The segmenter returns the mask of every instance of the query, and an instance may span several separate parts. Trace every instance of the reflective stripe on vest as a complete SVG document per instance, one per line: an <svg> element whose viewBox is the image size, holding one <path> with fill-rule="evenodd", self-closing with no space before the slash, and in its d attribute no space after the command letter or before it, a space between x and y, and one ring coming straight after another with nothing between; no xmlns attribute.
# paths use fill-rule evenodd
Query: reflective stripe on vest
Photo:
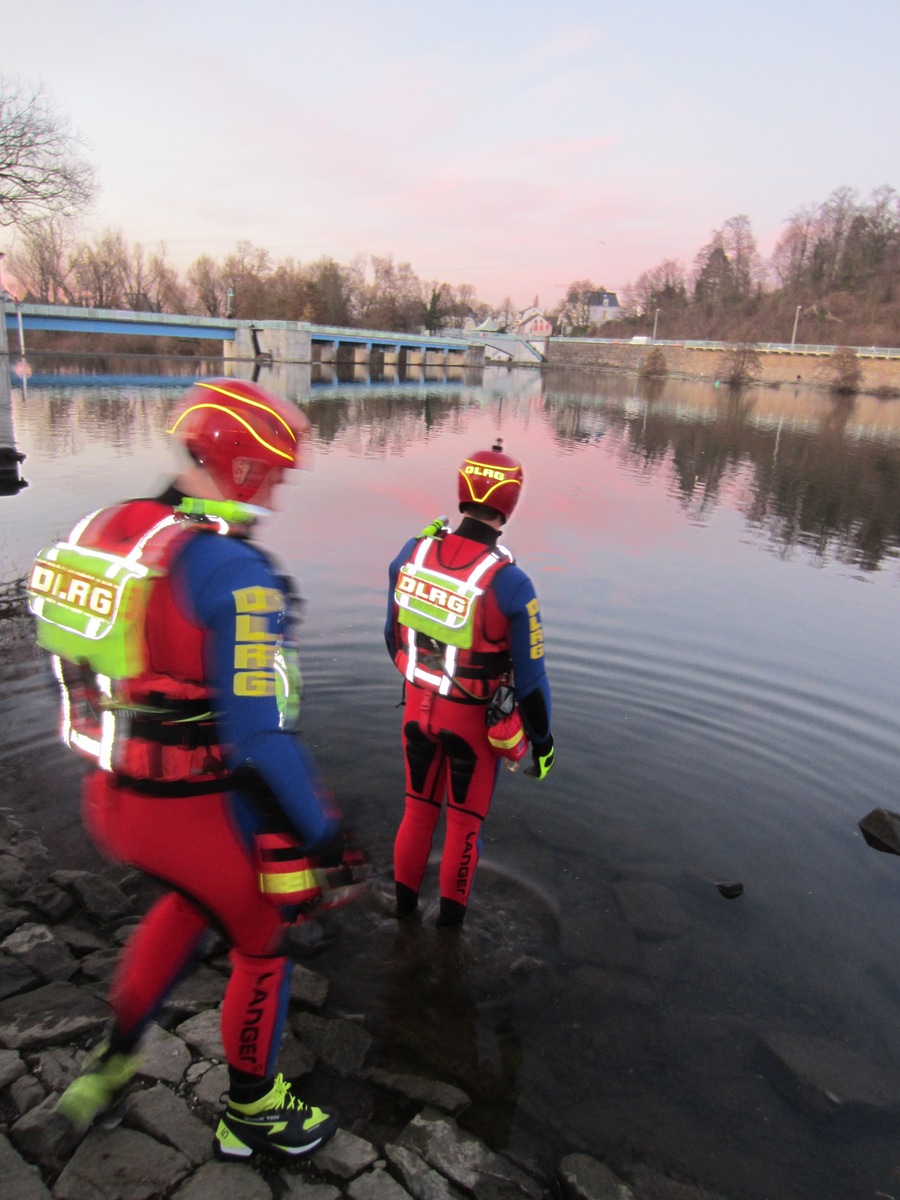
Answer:
<svg viewBox="0 0 900 1200"><path fill-rule="evenodd" d="M157 522L142 535L126 556L79 544L83 533L98 513L94 513L80 521L68 538L42 551L32 569L28 587L30 609L37 620L37 640L43 648L72 662L87 662L97 674L119 679L137 677L146 667L146 649L143 636L143 616L152 569L139 560L150 541L173 526L186 527L184 520L171 515Z"/></svg>
<svg viewBox="0 0 900 1200"><path fill-rule="evenodd" d="M436 539L429 537L421 541L412 558L399 572L395 592L400 623L443 643L467 649L472 645L476 601L484 592L479 583L486 572L506 556L506 552L489 550L475 565L467 577L461 578L426 565L426 558Z"/></svg>
<svg viewBox="0 0 900 1200"><path fill-rule="evenodd" d="M60 736L65 745L79 753L96 761L103 770L112 771L112 756L116 733L116 713L111 709L105 708L101 710L98 720L98 737L92 737L77 727L72 718L70 693L63 676L62 664L58 655L51 655L51 666L60 688L62 714ZM94 675L94 682L98 691L107 699L111 699L111 681L107 676Z"/></svg>
<svg viewBox="0 0 900 1200"><path fill-rule="evenodd" d="M409 682L437 691L442 696L450 695L462 652L471 649L475 632L477 607L491 576L501 566L512 560L512 555L502 546L487 550L466 576L454 576L426 564L426 557L437 539L429 537L420 542L411 560L399 570L394 596L398 609L398 621L408 629L408 655L404 675ZM439 657L430 651L425 660L419 643L420 634L438 644Z"/></svg>
<svg viewBox="0 0 900 1200"><path fill-rule="evenodd" d="M65 744L103 769L138 779L169 782L185 780L212 781L227 774L224 752L217 744L208 691L171 673L158 674L149 658L146 628L152 588L163 586L171 557L182 536L197 529L196 523L161 505L147 515L150 524L122 537L122 551L105 549L108 525L93 536L92 523L107 510L98 510L80 521L68 537L43 551L35 563L29 584L29 604L37 620L37 640L50 654L61 697L61 737ZM225 522L210 522L214 530L227 533ZM108 512L126 511L126 505Z"/></svg>

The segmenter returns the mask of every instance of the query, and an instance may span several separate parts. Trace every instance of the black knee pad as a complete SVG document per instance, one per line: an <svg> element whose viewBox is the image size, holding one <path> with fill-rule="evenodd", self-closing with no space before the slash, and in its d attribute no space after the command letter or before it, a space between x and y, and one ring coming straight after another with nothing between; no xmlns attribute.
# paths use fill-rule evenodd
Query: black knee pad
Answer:
<svg viewBox="0 0 900 1200"><path fill-rule="evenodd" d="M442 743L448 756L451 780L452 802L458 805L464 805L476 764L476 755L470 744L457 734L445 732L441 736Z"/></svg>
<svg viewBox="0 0 900 1200"><path fill-rule="evenodd" d="M428 739L417 722L411 721L404 726L405 750L412 788L417 792L424 792L428 772L434 760L438 747L436 743Z"/></svg>

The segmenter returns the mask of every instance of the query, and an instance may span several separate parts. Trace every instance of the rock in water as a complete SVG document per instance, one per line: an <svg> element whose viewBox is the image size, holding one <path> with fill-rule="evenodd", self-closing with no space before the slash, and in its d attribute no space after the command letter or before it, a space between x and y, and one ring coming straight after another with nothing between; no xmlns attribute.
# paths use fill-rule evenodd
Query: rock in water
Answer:
<svg viewBox="0 0 900 1200"><path fill-rule="evenodd" d="M859 821L858 825L868 845L880 851L900 855L900 815L891 812L883 808L876 808Z"/></svg>

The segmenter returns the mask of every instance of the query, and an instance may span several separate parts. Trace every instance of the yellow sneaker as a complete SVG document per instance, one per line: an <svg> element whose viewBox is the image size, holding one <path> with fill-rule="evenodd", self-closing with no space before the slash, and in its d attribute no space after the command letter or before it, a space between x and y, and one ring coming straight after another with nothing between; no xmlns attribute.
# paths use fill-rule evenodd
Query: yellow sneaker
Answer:
<svg viewBox="0 0 900 1200"><path fill-rule="evenodd" d="M274 1080L271 1090L262 1098L249 1104L239 1104L229 1098L226 1109L219 1122L215 1137L215 1154L222 1160L245 1160L258 1150L271 1151L292 1157L300 1156L311 1152L326 1142L338 1130L339 1118L335 1111L306 1105L292 1093L291 1085L280 1073Z"/></svg>
<svg viewBox="0 0 900 1200"><path fill-rule="evenodd" d="M106 1117L110 1125L118 1124L116 1115L139 1069L140 1057L136 1053L110 1052L108 1040L99 1044L87 1060L80 1074L63 1093L57 1103L56 1110L79 1129L87 1129L96 1119Z"/></svg>

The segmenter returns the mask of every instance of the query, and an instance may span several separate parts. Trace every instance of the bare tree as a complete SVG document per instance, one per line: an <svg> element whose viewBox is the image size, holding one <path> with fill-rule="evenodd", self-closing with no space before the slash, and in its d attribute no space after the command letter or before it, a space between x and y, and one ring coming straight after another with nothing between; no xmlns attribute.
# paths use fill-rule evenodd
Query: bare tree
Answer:
<svg viewBox="0 0 900 1200"><path fill-rule="evenodd" d="M764 277L764 268L752 230L750 220L744 213L728 219L724 224L722 232L725 250L731 263L737 297L741 300L749 299L762 284Z"/></svg>
<svg viewBox="0 0 900 1200"><path fill-rule="evenodd" d="M814 247L812 261L812 282L817 295L824 296L834 289L841 261L852 223L858 211L855 189L844 186L836 189L820 207L818 214L818 236Z"/></svg>
<svg viewBox="0 0 900 1200"><path fill-rule="evenodd" d="M33 221L57 214L71 215L86 208L92 200L95 187L93 168L78 154L79 140L71 131L68 120L60 114L42 88L27 91L6 77L0 77L0 225L24 226Z"/></svg>
<svg viewBox="0 0 900 1200"><path fill-rule="evenodd" d="M353 301L351 272L327 256L306 268L306 273L310 296L308 313L306 319L320 324L349 326Z"/></svg>
<svg viewBox="0 0 900 1200"><path fill-rule="evenodd" d="M497 319L502 331L506 331L513 323L517 315L517 310L513 304L511 296L507 295L502 301L497 315Z"/></svg>
<svg viewBox="0 0 900 1200"><path fill-rule="evenodd" d="M762 372L762 365L756 343L744 341L733 344L725 354L723 360L725 381L736 388L752 382L758 379Z"/></svg>
<svg viewBox="0 0 900 1200"><path fill-rule="evenodd" d="M858 356L854 349L844 346L837 346L830 356L830 390L839 394L849 395L858 393L862 379L862 371Z"/></svg>
<svg viewBox="0 0 900 1200"><path fill-rule="evenodd" d="M668 368L664 352L658 347L653 347L650 351L639 370L639 377L647 379L664 379L668 373Z"/></svg>
<svg viewBox="0 0 900 1200"><path fill-rule="evenodd" d="M237 317L266 318L270 315L266 310L269 302L267 288L272 272L271 256L266 249L253 246L248 240L240 240L237 245L235 252L228 256L223 265L223 280L232 293L232 315Z"/></svg>
<svg viewBox="0 0 900 1200"><path fill-rule="evenodd" d="M196 298L197 305L203 313L213 317L226 316L227 290L228 286L224 279L221 267L208 255L202 255L188 268L188 283Z"/></svg>
<svg viewBox="0 0 900 1200"><path fill-rule="evenodd" d="M26 225L17 239L16 249L9 257L9 269L24 294L24 298L36 303L59 304L72 303L72 260L75 247L73 231L68 220L60 216L52 216Z"/></svg>
<svg viewBox="0 0 900 1200"><path fill-rule="evenodd" d="M125 307L125 301L129 268L129 253L122 232L118 230L107 229L91 243L85 242L79 248L73 263L73 271L78 302L84 306L105 309L116 309Z"/></svg>
<svg viewBox="0 0 900 1200"><path fill-rule="evenodd" d="M670 315L685 308L688 302L684 268L678 260L664 259L655 267L641 274L634 284L630 284L625 290L626 307L641 316L652 315L656 308L662 308Z"/></svg>
<svg viewBox="0 0 900 1200"><path fill-rule="evenodd" d="M789 217L786 230L779 239L772 256L771 265L782 286L792 295L797 295L805 280L805 276L808 269L815 228L815 214L810 208L802 208Z"/></svg>
<svg viewBox="0 0 900 1200"><path fill-rule="evenodd" d="M149 270L151 281L151 291L150 296L154 311L174 313L187 313L187 289L179 278L177 271L167 262L167 250L164 243L160 243L157 249L150 257Z"/></svg>
<svg viewBox="0 0 900 1200"><path fill-rule="evenodd" d="M357 320L365 327L397 331L414 331L421 327L426 303L423 283L414 273L409 263L394 264L392 255L380 256L372 255L370 259L372 274L371 280L366 270L355 296Z"/></svg>
<svg viewBox="0 0 900 1200"><path fill-rule="evenodd" d="M592 299L595 294L606 289L598 288L590 279L582 279L571 283L568 287L564 306L561 316L564 324L571 326L574 332L586 333L591 324L591 311Z"/></svg>
<svg viewBox="0 0 900 1200"><path fill-rule="evenodd" d="M142 245L135 243L126 257L124 264L124 282L126 306L134 311L169 312L183 311L185 307L185 291L178 279L176 272L167 263L165 245L161 243L157 249L147 257Z"/></svg>

